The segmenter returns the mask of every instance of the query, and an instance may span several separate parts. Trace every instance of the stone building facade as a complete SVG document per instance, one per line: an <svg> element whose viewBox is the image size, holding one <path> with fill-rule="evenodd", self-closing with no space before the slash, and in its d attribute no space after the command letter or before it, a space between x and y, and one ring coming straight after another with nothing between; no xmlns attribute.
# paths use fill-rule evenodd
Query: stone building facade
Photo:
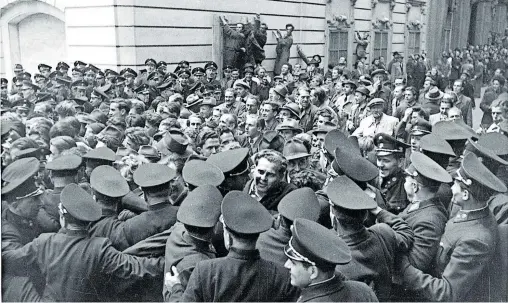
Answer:
<svg viewBox="0 0 508 303"><path fill-rule="evenodd" d="M276 40L271 30L278 29L283 30L287 22L294 25L294 45L291 51L290 63L300 62L295 46L299 44L307 56L318 54L322 56L324 65L335 64L341 56L346 57L349 66L353 66L357 44L354 38L357 32L361 35L369 34L367 50L369 61L382 55L387 63L395 50L406 56L426 50L433 60L445 49L464 46L468 43L486 43L490 32L501 33L506 26L507 0L266 0L47 0L0 0L0 73L2 77L11 77L13 64L22 63L27 70L33 72L40 61L54 64L61 59L70 62L79 59L99 67L119 70L126 67L140 69L148 57L168 62L170 71L181 60L187 60L194 66L201 66L209 60L221 63L222 37L219 16L223 15L232 22L244 21L258 13L269 28L267 43L265 47L266 59L263 64L270 72L274 68Z"/></svg>

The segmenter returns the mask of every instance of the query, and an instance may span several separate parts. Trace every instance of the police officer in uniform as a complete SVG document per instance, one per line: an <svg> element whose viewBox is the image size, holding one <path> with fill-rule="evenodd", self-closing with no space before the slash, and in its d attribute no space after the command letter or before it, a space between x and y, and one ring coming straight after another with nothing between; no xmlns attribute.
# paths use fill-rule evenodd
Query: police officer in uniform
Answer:
<svg viewBox="0 0 508 303"><path fill-rule="evenodd" d="M45 277L46 282L42 299L50 301L100 301L107 297L111 289L107 288L111 280L132 281L149 277L162 273L164 260L139 258L123 254L114 249L108 239L99 237L89 238L87 228L88 224L99 219L101 214L100 207L87 192L75 184L70 184L62 190L59 208L62 228L58 233L45 233L23 247L2 253L3 269L22 274L19 270L31 265L38 265Z"/></svg>
<svg viewBox="0 0 508 303"><path fill-rule="evenodd" d="M377 165L379 170L379 178L377 182L378 187L387 204L387 210L395 214L399 213L405 209L409 202L404 189L404 185L405 179L402 164L404 160L405 149L409 147L409 145L397 140L388 134L380 133L375 136L374 141L376 148Z"/></svg>
<svg viewBox="0 0 508 303"><path fill-rule="evenodd" d="M2 200L7 202L7 207L2 209L1 232L1 241L2 253L20 248L24 245L30 242L39 235L42 231L37 223L36 218L40 204L40 195L44 192L35 185L35 178L40 166L40 162L35 158L22 158L12 163L5 168L2 173ZM40 301L40 295L44 284L42 278L36 268L28 265L24 267L27 277L15 276L14 273L4 267L2 270L2 301Z"/></svg>
<svg viewBox="0 0 508 303"><path fill-rule="evenodd" d="M119 236L118 245L122 250L133 245L138 242L170 228L176 223L177 207L172 205L169 198L170 192L169 182L176 176L176 172L172 169L162 164L150 163L140 165L133 173L133 179L136 184L140 186L144 194L144 198L148 205L148 210L136 216L125 221L119 233Z"/></svg>
<svg viewBox="0 0 508 303"><path fill-rule="evenodd" d="M460 209L448 222L441 240L439 250L435 260L436 275L427 274L411 265L407 258L402 258L401 272L405 288L419 292L427 301L488 301L488 283L486 268L494 255L498 238L498 228L494 217L488 206L487 202L494 192L507 192L506 185L487 169L473 153L469 153L464 157L460 169L454 174L453 197L452 203L457 204Z"/></svg>
<svg viewBox="0 0 508 303"><path fill-rule="evenodd" d="M298 218L302 218L313 221L317 221L319 217L319 213L320 209L318 200L313 190L307 187L294 190L283 197L277 207L279 213L278 218L278 228L273 228L261 234L258 240L256 247L260 252L261 258L271 261L282 266L286 263L287 258L284 254L284 248L287 244L291 236L291 232L290 228L293 224L294 220Z"/></svg>
<svg viewBox="0 0 508 303"><path fill-rule="evenodd" d="M117 170L110 166L102 165L93 169L90 179L90 184L95 201L101 206L101 215L100 219L91 223L89 229L90 236L97 237L102 237L109 238L116 249L122 249L122 242L119 233L124 222L118 219L119 212L119 208L121 204L121 200L129 191L129 187L126 180Z"/></svg>
<svg viewBox="0 0 508 303"><path fill-rule="evenodd" d="M364 282L372 287L380 301L389 300L391 292L391 282L395 267L396 254L409 250L413 242L413 232L407 223L397 216L389 217L388 211L380 208L372 198L365 193L362 189L346 176L339 176L330 183L326 190L330 200L332 225L340 238L346 242L351 251L352 259L350 263L338 266L337 270L352 280ZM376 216L379 223L368 228L364 227L364 221L367 216L367 210Z"/></svg>
<svg viewBox="0 0 508 303"><path fill-rule="evenodd" d="M285 269L271 262L260 258L259 251L255 248L259 234L266 231L272 226L273 218L265 207L247 194L239 191L232 191L224 197L222 204L222 221L224 225L224 237L226 246L229 250L229 254L225 257L201 262L196 266L190 278L186 289L183 294L182 301L198 302L203 301L295 301L297 294L297 290L291 286L289 276ZM166 275L166 287L174 292L182 292L183 288L180 283L177 270L173 270L173 275Z"/></svg>
<svg viewBox="0 0 508 303"><path fill-rule="evenodd" d="M362 282L352 281L345 281L342 276L335 275L335 266L339 264L348 264L351 260L351 253L346 243L335 235L332 231L313 221L297 217L291 229L292 235L289 242L284 248L284 252L287 257L285 267L291 270L291 284L301 289L301 294L297 302L377 302L377 298L372 289Z"/></svg>
<svg viewBox="0 0 508 303"><path fill-rule="evenodd" d="M60 202L60 195L63 188L69 184L78 182L78 171L82 163L82 158L76 155L70 154L59 156L47 163L45 168L50 171L50 178L54 188L45 190L45 191L41 196L42 205L37 219L44 232L56 232L61 228L59 220L58 205Z"/></svg>
<svg viewBox="0 0 508 303"><path fill-rule="evenodd" d="M198 262L216 258L216 253L211 243L211 241L215 226L219 220L221 209L221 203L223 198L219 190L215 187L211 185L203 185L190 192L183 202L178 211L177 216L178 221L172 229L165 248L165 273L170 273L173 266L177 269L183 290L186 288L189 278ZM164 287L163 292L165 302L172 302L177 299L170 296L170 291Z"/></svg>

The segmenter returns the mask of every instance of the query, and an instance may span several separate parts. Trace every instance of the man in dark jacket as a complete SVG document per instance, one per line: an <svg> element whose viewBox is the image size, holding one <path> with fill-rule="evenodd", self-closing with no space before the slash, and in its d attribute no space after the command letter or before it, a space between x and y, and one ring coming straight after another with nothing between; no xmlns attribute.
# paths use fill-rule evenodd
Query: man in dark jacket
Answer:
<svg viewBox="0 0 508 303"><path fill-rule="evenodd" d="M487 169L473 153L469 153L464 157L461 167L454 175L455 180L452 189L453 195L452 202L457 205L460 209L448 222L440 243L440 248L435 260L436 275L427 274L411 265L407 258L402 258L401 272L404 286L414 291L418 291L427 301L488 301L488 288L487 267L494 255L498 238L498 228L494 217L488 206L487 202L493 193L507 191L506 185Z"/></svg>
<svg viewBox="0 0 508 303"><path fill-rule="evenodd" d="M329 230L317 223L306 219L297 218L292 227L292 236L288 244L285 246L284 251L288 259L285 265L291 271L291 284L300 288L302 293L297 302L352 302L356 301L365 302L378 302L377 298L372 289L364 283L355 281L344 281L343 277L335 275L335 266L339 264L348 264L351 260L351 253L346 243L335 235L333 231Z"/></svg>
<svg viewBox="0 0 508 303"><path fill-rule="evenodd" d="M171 273L172 266L177 269L183 289L185 289L193 270L200 261L213 259L217 256L211 245L211 241L214 229L219 219L222 199L222 195L216 187L209 185L203 185L190 192L181 205L176 216L180 223L175 224L166 243L165 252L165 273ZM169 302L176 300L170 297L171 291L164 287L163 290L164 301Z"/></svg>
<svg viewBox="0 0 508 303"><path fill-rule="evenodd" d="M2 211L1 230L1 241L2 253L20 248L41 234L41 229L37 223L37 215L39 211L40 197L43 191L35 186L35 176L39 170L40 162L35 158L23 158L9 164L2 172L2 200L5 200L7 207ZM17 276L7 269L2 267L2 301L41 301L40 294L44 285L43 280L38 274L35 267L27 266L23 269L28 276Z"/></svg>
<svg viewBox="0 0 508 303"><path fill-rule="evenodd" d="M320 209L317 197L313 190L307 187L303 187L295 190L287 194L281 201L278 206L279 218L279 224L278 228L273 228L261 234L257 243L257 246L263 259L271 261L282 266L286 263L287 259L284 253L284 248L287 244L291 236L290 228L296 218L302 218L316 222L319 217L319 213Z"/></svg>
<svg viewBox="0 0 508 303"><path fill-rule="evenodd" d="M263 150L258 152L254 158L255 166L252 173L253 175L253 179L247 183L243 191L261 203L267 209L274 212L277 211L277 206L284 196L296 188L295 186L284 181L287 168L287 161L281 153L271 150Z"/></svg>
<svg viewBox="0 0 508 303"><path fill-rule="evenodd" d="M260 258L259 252L255 247L260 233L267 231L272 225L273 219L269 212L257 201L243 192L237 191L231 191L224 198L222 202L222 220L224 227L224 240L229 253L226 257L200 262L195 268L190 278L186 289L183 294L182 301L196 302L209 301L226 301L230 302L251 301L295 301L297 294L297 289L291 286L288 272L278 265ZM166 274L165 281L166 287L171 290L175 295L183 292L177 269L173 268L173 274Z"/></svg>
<svg viewBox="0 0 508 303"><path fill-rule="evenodd" d="M406 251L411 247L413 240L413 232L406 222L397 216L389 216L388 212L380 208L375 201L350 179L345 176L339 176L330 183L326 190L330 200L332 223L340 238L346 242L351 251L352 261L347 264L339 265L336 270L351 280L359 281L373 286L376 296L382 301L388 300L391 293L391 283L395 267L396 254ZM380 223L367 228L363 225L369 210Z"/></svg>
<svg viewBox="0 0 508 303"><path fill-rule="evenodd" d="M46 282L42 298L48 301L99 301L109 297L110 285L115 285L114 281L133 281L155 276L163 272L163 259L148 259L129 256L119 252L111 246L111 242L105 238L97 237L89 238L87 228L88 224L99 219L101 214L100 207L87 192L75 184L70 184L62 190L59 208L62 228L58 233L46 233L20 248L2 253L3 269L22 275L27 265L37 265L45 276Z"/></svg>

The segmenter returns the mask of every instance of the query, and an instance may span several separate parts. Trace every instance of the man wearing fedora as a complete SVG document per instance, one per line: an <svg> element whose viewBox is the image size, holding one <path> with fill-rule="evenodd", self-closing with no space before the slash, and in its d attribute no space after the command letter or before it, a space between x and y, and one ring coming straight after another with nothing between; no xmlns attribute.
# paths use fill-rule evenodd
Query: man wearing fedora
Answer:
<svg viewBox="0 0 508 303"><path fill-rule="evenodd" d="M425 95L425 97L421 105L424 110L425 110L431 115L438 113L441 100L443 98L444 94L443 92L438 89L440 88L434 87L428 91Z"/></svg>

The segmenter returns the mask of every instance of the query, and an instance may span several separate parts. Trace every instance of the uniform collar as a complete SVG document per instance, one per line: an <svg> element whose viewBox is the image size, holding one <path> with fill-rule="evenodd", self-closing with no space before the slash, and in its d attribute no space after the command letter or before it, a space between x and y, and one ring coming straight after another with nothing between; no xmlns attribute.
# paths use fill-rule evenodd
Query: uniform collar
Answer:
<svg viewBox="0 0 508 303"><path fill-rule="evenodd" d="M369 235L368 230L364 227L354 233L343 236L341 234L341 239L345 241L348 246L350 246L355 245L364 241L368 239Z"/></svg>
<svg viewBox="0 0 508 303"><path fill-rule="evenodd" d="M407 210L407 213L410 213L420 209L422 209L433 206L438 206L441 204L437 197L433 197L433 198L427 200L419 201L415 201L410 203Z"/></svg>
<svg viewBox="0 0 508 303"><path fill-rule="evenodd" d="M490 210L487 204L485 207L479 209L473 210L459 210L455 216L454 218L454 222L457 223L475 220L480 219L486 217L490 214Z"/></svg>
<svg viewBox="0 0 508 303"><path fill-rule="evenodd" d="M208 242L205 240L199 239L192 236L185 230L182 235L183 238L185 242L194 244L194 246L198 248L203 250L208 251L215 253L215 251L213 247L210 242Z"/></svg>
<svg viewBox="0 0 508 303"><path fill-rule="evenodd" d="M256 249L252 250L245 250L232 247L231 247L227 256L235 259L250 260L255 260L260 259L260 255L259 250Z"/></svg>
<svg viewBox="0 0 508 303"><path fill-rule="evenodd" d="M162 202L155 204L149 204L148 206L148 210L154 211L162 209L170 205L170 202L168 201L164 202Z"/></svg>
<svg viewBox="0 0 508 303"><path fill-rule="evenodd" d="M70 230L62 228L59 231L59 233L63 233L70 236L83 237L88 236L88 231L85 229L74 230Z"/></svg>
<svg viewBox="0 0 508 303"><path fill-rule="evenodd" d="M343 281L339 277L335 276L334 277L325 281L311 285L302 289L301 295L297 302L311 301L313 299L320 297L325 297L333 293L340 291L344 286Z"/></svg>

